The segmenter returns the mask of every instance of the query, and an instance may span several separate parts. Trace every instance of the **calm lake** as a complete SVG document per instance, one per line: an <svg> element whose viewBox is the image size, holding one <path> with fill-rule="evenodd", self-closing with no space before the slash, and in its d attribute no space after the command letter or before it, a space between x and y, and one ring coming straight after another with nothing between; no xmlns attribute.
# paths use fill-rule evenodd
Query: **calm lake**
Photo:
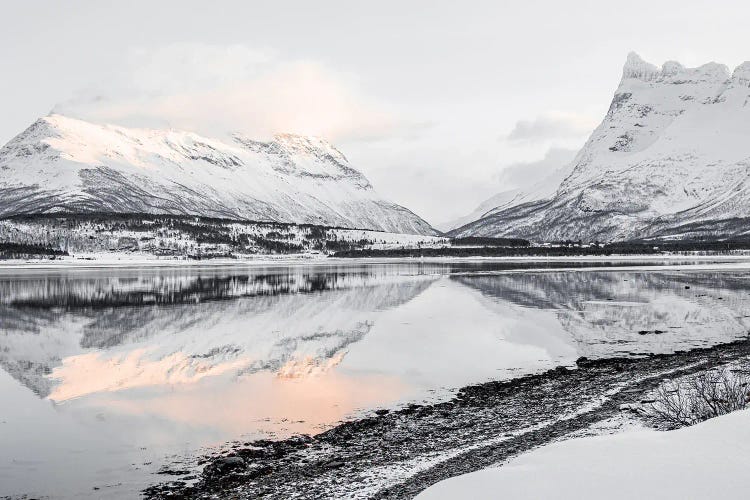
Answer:
<svg viewBox="0 0 750 500"><path fill-rule="evenodd" d="M457 262L423 263L331 262L287 265L94 269L0 269L0 494L60 497L134 497L145 485L170 479L156 472L192 464L190 457L229 441L316 433L344 419L409 402L442 399L464 385L534 373L560 365L573 366L576 359L666 353L725 342L746 336L750 325L750 265L744 263L629 267L626 262L603 264L540 263Z"/></svg>

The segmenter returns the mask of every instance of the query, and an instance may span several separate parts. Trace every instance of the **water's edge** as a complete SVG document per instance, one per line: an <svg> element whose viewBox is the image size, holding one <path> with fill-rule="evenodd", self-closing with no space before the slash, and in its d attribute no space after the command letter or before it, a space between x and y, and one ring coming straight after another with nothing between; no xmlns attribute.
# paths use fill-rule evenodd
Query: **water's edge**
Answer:
<svg viewBox="0 0 750 500"><path fill-rule="evenodd" d="M566 437L621 414L623 405L637 403L663 380L750 358L750 337L739 341L672 354L649 355L642 358L611 358L592 361L581 358L573 370L561 367L539 374L463 387L450 401L424 405L413 405L390 412L382 410L371 416L348 421L315 436L299 436L279 441L263 440L234 445L229 453L203 457L199 462L206 465L199 477L190 471L164 471L187 477L151 486L143 492L146 498L290 498L333 498L337 497L399 499L410 498L440 480L501 463L521 453Z"/></svg>

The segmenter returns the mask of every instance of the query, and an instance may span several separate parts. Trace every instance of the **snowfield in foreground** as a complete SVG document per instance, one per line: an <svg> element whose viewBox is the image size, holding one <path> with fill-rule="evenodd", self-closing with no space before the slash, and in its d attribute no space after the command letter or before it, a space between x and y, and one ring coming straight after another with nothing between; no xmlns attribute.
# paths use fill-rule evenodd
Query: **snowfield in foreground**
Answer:
<svg viewBox="0 0 750 500"><path fill-rule="evenodd" d="M524 499L627 499L644 498L667 499L703 499L712 498L733 499L748 498L750 491L746 478L750 465L750 409L713 419L691 427L669 432L641 430L620 434L576 439L547 446L514 459L502 467L482 470L443 481L429 488L416 498L420 500L437 500L462 498L485 499L503 498Z"/></svg>

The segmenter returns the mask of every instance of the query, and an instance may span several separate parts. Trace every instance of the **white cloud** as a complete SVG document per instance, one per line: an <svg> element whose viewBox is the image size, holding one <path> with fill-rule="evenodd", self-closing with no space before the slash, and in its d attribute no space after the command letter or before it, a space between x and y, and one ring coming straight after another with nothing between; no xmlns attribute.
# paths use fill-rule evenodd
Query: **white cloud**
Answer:
<svg viewBox="0 0 750 500"><path fill-rule="evenodd" d="M547 150L543 159L532 161L523 161L512 163L504 167L497 176L498 181L503 185L505 189L522 189L531 187L560 170L560 169L569 165L575 157L577 150L553 147Z"/></svg>
<svg viewBox="0 0 750 500"><path fill-rule="evenodd" d="M354 76L333 70L318 62L301 60L289 61L279 58L273 51L240 45L224 46L200 44L176 44L153 50L133 50L118 73L109 77L95 88L80 92L77 97L57 106L55 111L91 120L132 126L161 127L167 126L215 135L238 130L254 137L265 137L278 132L286 132L321 136L337 141L387 136L404 125L395 112L363 92Z"/></svg>
<svg viewBox="0 0 750 500"><path fill-rule="evenodd" d="M516 123L512 131L506 136L509 141L541 142L559 139L565 140L586 138L597 125L597 120L589 116L571 112L551 111L538 116L532 120L521 120Z"/></svg>

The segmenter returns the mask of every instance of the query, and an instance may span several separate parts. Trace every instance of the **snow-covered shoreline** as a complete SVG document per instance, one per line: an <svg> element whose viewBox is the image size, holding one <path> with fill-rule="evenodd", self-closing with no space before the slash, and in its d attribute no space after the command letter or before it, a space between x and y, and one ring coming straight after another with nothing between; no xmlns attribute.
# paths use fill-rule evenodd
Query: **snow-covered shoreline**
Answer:
<svg viewBox="0 0 750 500"><path fill-rule="evenodd" d="M152 255L120 253L122 254L83 254L53 259L16 259L0 260L0 269L51 269L74 268L147 267L204 267L290 265L306 264L325 265L360 264L445 263L477 262L514 263L604 263L609 264L602 269L618 269L610 264L624 263L628 269L632 269L634 264L643 263L650 269L672 268L683 265L698 269L707 269L719 267L745 268L750 267L750 256L746 255L650 254L646 255L574 256L547 256L449 257L427 257L423 258L401 257L373 257L347 258L329 257L323 254L287 254L283 255L263 254L234 258L193 259L174 257L156 257ZM661 267L655 262L669 262ZM554 270L568 270L559 267ZM597 268L587 266L587 270ZM575 270L581 268L569 268Z"/></svg>
<svg viewBox="0 0 750 500"><path fill-rule="evenodd" d="M627 359L612 358L579 365L576 369L552 369L545 372L505 381L492 381L462 388L448 401L412 405L344 422L313 437L296 437L276 442L237 443L208 458L212 465L206 466L197 483L188 485L168 481L144 491L146 498L164 498L174 495L191 498L214 497L253 498L263 491L275 491L274 498L412 498L436 485L450 484L451 478L464 473L469 480L467 489L453 489L446 495L433 498L514 498L500 487L473 486L472 473L512 461L569 443L584 441L570 438L620 430L624 406L640 401L664 380L699 372L714 365L717 357L726 362L748 359L750 346L746 339L726 344L677 352L670 355ZM237 483L226 483L217 468L227 456L248 456L247 472L241 472ZM588 463L581 465L579 460L572 488L585 488ZM519 498L580 498L575 494L558 496L553 484L549 494L530 494ZM542 478L541 474L526 471L519 487ZM656 437L671 433L644 432L649 444ZM270 467L273 473L260 476L252 474L261 467ZM615 482L623 477L620 469L611 472ZM639 494L619 498L650 498L655 495ZM591 498L612 498L607 492ZM599 456L585 455L593 461L599 460ZM684 495L676 498L697 498Z"/></svg>
<svg viewBox="0 0 750 500"><path fill-rule="evenodd" d="M747 498L748 494L745 477L750 464L750 410L744 410L709 420L695 426L667 432L642 429L610 435L580 438L547 445L513 459L501 467L485 469L438 482L416 497L421 500L438 500L460 498L491 499L497 498L524 499L554 498L563 499L613 499L656 498L660 499Z"/></svg>

